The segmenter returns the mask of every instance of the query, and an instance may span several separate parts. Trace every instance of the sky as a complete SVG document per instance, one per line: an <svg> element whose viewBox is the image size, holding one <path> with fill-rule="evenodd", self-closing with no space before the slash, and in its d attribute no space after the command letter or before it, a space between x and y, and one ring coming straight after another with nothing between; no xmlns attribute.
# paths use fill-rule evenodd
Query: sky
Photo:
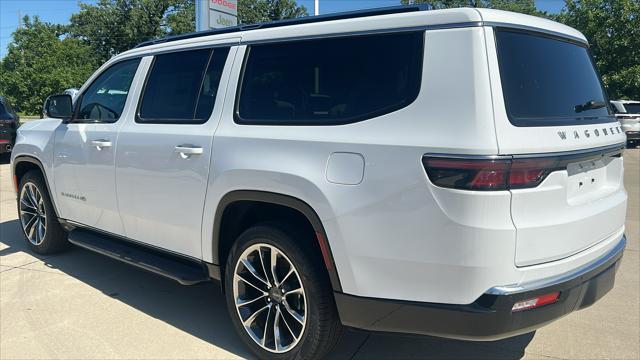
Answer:
<svg viewBox="0 0 640 360"><path fill-rule="evenodd" d="M72 13L79 11L78 0L0 0L0 58L5 57L7 46L11 39L11 33L17 29L19 23L18 18L25 15L38 15L43 21L61 24L67 24ZM320 14L344 11L398 5L400 0L320 0ZM536 0L536 4L540 9L553 13L560 11L564 5L564 0ZM314 0L297 0L298 4L305 6L312 15L313 12ZM95 3L95 0L80 0L84 3Z"/></svg>

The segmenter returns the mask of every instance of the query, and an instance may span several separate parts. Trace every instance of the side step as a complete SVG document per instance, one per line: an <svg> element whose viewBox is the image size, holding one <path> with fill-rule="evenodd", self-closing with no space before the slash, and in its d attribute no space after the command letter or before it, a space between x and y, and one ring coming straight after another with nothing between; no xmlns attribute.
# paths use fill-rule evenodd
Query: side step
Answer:
<svg viewBox="0 0 640 360"><path fill-rule="evenodd" d="M190 285L210 280L209 274L207 268L204 263L186 259L154 249L123 240L107 235L84 229L75 229L69 233L68 241L78 246L160 275L174 280L184 285Z"/></svg>

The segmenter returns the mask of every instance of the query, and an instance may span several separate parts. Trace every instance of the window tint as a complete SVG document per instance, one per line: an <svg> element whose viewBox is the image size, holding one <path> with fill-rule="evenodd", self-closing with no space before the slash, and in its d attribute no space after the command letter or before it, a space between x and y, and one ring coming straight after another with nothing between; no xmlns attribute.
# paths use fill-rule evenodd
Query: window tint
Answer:
<svg viewBox="0 0 640 360"><path fill-rule="evenodd" d="M512 123L517 126L537 126L582 123L611 122L606 97L587 48L577 44L529 33L503 30L499 28L496 32L499 65L506 109Z"/></svg>
<svg viewBox="0 0 640 360"><path fill-rule="evenodd" d="M624 108L625 106L626 113L633 114L640 114L640 104L633 103L631 104L624 104Z"/></svg>
<svg viewBox="0 0 640 360"><path fill-rule="evenodd" d="M87 89L83 94L78 114L75 118L79 121L88 120L94 121L111 122L118 120L124 108L131 83L135 75L140 59L134 59L118 63L105 70Z"/></svg>
<svg viewBox="0 0 640 360"><path fill-rule="evenodd" d="M173 53L156 56L153 66L149 74L141 102L138 121L143 122L197 123L205 123L211 115L216 97L220 80L226 59L230 48L213 49L206 49Z"/></svg>
<svg viewBox="0 0 640 360"><path fill-rule="evenodd" d="M363 120L394 111L408 105L416 98L420 88L424 32L419 32L323 39L284 43L255 45L251 47L246 61L238 104L236 121L240 123L267 124L317 125L342 124Z"/></svg>

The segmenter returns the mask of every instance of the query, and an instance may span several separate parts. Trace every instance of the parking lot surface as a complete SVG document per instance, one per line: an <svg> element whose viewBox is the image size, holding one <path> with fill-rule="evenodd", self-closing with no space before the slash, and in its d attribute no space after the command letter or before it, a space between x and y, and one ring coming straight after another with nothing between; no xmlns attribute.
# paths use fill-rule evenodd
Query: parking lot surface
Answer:
<svg viewBox="0 0 640 360"><path fill-rule="evenodd" d="M226 359L251 357L235 333L225 308L224 299L216 283L187 287L116 261L78 248L53 256L40 256L29 251L19 227L7 156L0 158L0 359ZM447 340L423 336L409 336L348 331L331 356L337 359L549 359L640 359L640 149L625 151L625 183L629 196L626 229L628 244L613 290L594 306L572 314L533 333L495 342L471 342Z"/></svg>

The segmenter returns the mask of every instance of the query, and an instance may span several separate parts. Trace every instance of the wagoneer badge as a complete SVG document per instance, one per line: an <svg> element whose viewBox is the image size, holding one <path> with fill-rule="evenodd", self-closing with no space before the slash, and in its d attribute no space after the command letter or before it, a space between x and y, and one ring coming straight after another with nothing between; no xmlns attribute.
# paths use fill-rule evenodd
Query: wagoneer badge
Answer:
<svg viewBox="0 0 640 360"><path fill-rule="evenodd" d="M619 125L614 127L595 128L591 131L588 129L584 130L582 133L576 130L569 134L565 131L558 131L557 133L562 140L566 140L567 136L571 136L575 139L580 139L582 136L589 139L592 135L597 137L601 136L607 136L616 134L620 134L622 131Z"/></svg>

